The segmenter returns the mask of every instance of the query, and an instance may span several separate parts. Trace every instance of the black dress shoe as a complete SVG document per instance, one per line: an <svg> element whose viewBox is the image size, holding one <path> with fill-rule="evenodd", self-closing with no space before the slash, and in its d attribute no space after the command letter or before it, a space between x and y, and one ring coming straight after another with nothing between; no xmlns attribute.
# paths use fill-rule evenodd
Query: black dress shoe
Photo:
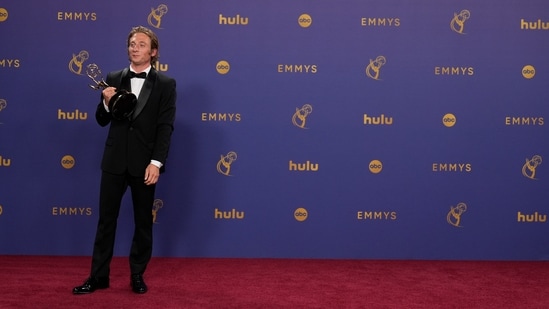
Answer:
<svg viewBox="0 0 549 309"><path fill-rule="evenodd" d="M131 275L131 280L130 284L132 288L132 291L138 294L142 294L146 293L148 289L146 284L145 283L141 274Z"/></svg>
<svg viewBox="0 0 549 309"><path fill-rule="evenodd" d="M98 289L104 289L109 287L109 279L107 278L98 278L91 276L85 281L83 285L75 287L73 290L73 294L88 294L93 292Z"/></svg>

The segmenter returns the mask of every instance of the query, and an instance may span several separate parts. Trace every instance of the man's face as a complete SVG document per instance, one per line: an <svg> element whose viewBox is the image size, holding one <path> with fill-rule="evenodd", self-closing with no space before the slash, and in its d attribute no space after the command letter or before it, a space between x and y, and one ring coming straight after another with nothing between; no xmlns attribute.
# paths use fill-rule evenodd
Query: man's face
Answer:
<svg viewBox="0 0 549 309"><path fill-rule="evenodd" d="M156 55L157 51L156 49L151 50L151 40L146 34L142 33L135 33L130 39L128 50L128 55L131 63L135 66L147 65L150 64L151 58Z"/></svg>

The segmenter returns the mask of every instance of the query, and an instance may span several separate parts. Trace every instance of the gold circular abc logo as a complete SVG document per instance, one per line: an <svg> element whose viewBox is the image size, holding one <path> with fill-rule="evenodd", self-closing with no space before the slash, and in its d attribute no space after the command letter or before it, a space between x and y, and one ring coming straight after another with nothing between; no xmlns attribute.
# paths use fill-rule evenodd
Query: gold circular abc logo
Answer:
<svg viewBox="0 0 549 309"><path fill-rule="evenodd" d="M369 168L370 172L376 174L380 173L382 169L382 165L381 161L377 160L372 160L369 164Z"/></svg>
<svg viewBox="0 0 549 309"><path fill-rule="evenodd" d="M531 65L525 65L522 70L522 74L524 78L529 79L533 78L535 75L535 68Z"/></svg>
<svg viewBox="0 0 549 309"><path fill-rule="evenodd" d="M299 25L304 28L308 28L312 23L312 19L310 15L306 14L303 14L299 16L298 21Z"/></svg>
<svg viewBox="0 0 549 309"><path fill-rule="evenodd" d="M448 113L443 116L442 121L444 125L444 126L449 127L453 127L456 123L456 119L455 115L451 114L452 113Z"/></svg>
<svg viewBox="0 0 549 309"><path fill-rule="evenodd" d="M8 13L6 9L4 8L0 8L0 22L2 22L6 20L7 20L8 16Z"/></svg>
<svg viewBox="0 0 549 309"><path fill-rule="evenodd" d="M65 169L69 169L73 168L75 164L75 160L72 156L68 155L65 155L61 160L61 164Z"/></svg>
<svg viewBox="0 0 549 309"><path fill-rule="evenodd" d="M306 220L308 217L308 213L306 209L304 208L299 208L294 211L294 217L296 220L301 222Z"/></svg>
<svg viewBox="0 0 549 309"><path fill-rule="evenodd" d="M224 60L222 60L218 62L216 66L216 69L218 73L223 75L228 73L230 69L230 66L228 62Z"/></svg>
<svg viewBox="0 0 549 309"><path fill-rule="evenodd" d="M3 212L3 208L1 204L0 206L0 214L1 216Z"/></svg>

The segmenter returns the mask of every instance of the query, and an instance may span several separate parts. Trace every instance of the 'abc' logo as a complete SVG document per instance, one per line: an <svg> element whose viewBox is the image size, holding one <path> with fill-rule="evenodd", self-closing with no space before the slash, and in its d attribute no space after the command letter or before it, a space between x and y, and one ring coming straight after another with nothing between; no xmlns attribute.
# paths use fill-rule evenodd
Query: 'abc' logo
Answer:
<svg viewBox="0 0 549 309"><path fill-rule="evenodd" d="M306 14L303 14L299 16L298 21L299 25L304 28L310 27L312 23L312 19L310 15Z"/></svg>
<svg viewBox="0 0 549 309"><path fill-rule="evenodd" d="M535 75L535 68L531 65L525 65L522 70L522 74L524 78L529 79L533 78Z"/></svg>
<svg viewBox="0 0 549 309"><path fill-rule="evenodd" d="M444 125L444 126L449 127L453 127L456 123L456 118L454 114L449 113L444 115L442 121Z"/></svg>
<svg viewBox="0 0 549 309"><path fill-rule="evenodd" d="M7 20L8 16L8 13L6 9L4 8L0 8L0 22L2 22L6 20Z"/></svg>
<svg viewBox="0 0 549 309"><path fill-rule="evenodd" d="M369 164L369 168L370 172L376 174L380 173L382 169L382 165L381 161L377 160L372 160Z"/></svg>
<svg viewBox="0 0 549 309"><path fill-rule="evenodd" d="M71 156L69 155L65 155L61 160L61 165L66 169L71 169L75 164L75 159Z"/></svg>
<svg viewBox="0 0 549 309"><path fill-rule="evenodd" d="M299 208L294 211L294 217L296 220L301 222L306 220L308 216L308 213L306 209L304 208Z"/></svg>
<svg viewBox="0 0 549 309"><path fill-rule="evenodd" d="M223 60L222 60L218 62L216 66L216 69L218 73L223 75L228 73L230 69L230 66L228 62Z"/></svg>

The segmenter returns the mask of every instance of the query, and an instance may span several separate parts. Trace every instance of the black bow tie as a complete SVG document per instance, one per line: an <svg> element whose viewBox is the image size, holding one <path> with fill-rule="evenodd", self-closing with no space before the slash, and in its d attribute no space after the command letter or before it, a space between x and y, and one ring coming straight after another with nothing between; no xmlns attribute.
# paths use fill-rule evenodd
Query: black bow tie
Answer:
<svg viewBox="0 0 549 309"><path fill-rule="evenodd" d="M136 73L131 71L129 72L130 78L141 78L145 79L147 74L146 72Z"/></svg>

